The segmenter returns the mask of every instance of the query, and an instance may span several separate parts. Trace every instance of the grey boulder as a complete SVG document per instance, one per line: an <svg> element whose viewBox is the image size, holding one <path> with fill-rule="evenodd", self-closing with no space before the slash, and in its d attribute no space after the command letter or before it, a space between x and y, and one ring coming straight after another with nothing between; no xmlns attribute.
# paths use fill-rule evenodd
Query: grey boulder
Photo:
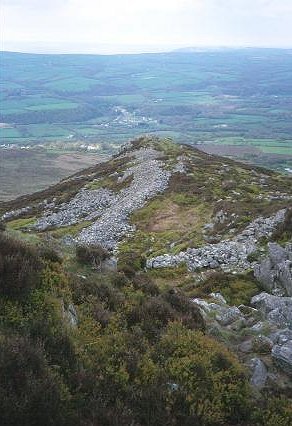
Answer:
<svg viewBox="0 0 292 426"><path fill-rule="evenodd" d="M282 369L287 373L292 376L292 340L288 340L285 344L281 345L275 345L272 350L272 357L275 363Z"/></svg>

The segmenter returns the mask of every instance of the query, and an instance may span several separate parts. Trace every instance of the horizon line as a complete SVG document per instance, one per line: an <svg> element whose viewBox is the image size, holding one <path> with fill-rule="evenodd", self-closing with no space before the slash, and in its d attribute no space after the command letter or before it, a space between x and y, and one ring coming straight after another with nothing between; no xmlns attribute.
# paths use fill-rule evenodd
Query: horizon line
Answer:
<svg viewBox="0 0 292 426"><path fill-rule="evenodd" d="M98 52L98 51L93 52L87 51L85 52L78 49L75 51L65 51L54 49L53 47L46 49L38 49L41 51L34 51L23 49L19 50L17 49L1 48L0 53L30 54L41 55L82 55L103 56L126 55L173 53L179 53L183 51L182 53L192 53L191 50L198 51L203 50L207 51L222 50L246 50L250 49L271 50L292 50L292 46L270 46L248 45L236 45L232 46L220 45L215 46L207 45L180 45L166 46L148 45L146 49L146 45L123 45L105 44L99 46L108 47L124 48L128 50L129 48L134 49L144 48L146 50L127 51ZM186 52L189 48L190 52ZM90 48L90 45L85 45ZM152 46L153 50L150 50ZM97 49L96 45L95 49Z"/></svg>

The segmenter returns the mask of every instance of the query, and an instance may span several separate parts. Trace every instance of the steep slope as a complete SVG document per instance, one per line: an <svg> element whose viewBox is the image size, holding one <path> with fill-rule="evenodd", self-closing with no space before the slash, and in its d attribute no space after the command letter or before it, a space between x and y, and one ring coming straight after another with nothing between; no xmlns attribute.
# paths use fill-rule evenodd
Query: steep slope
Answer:
<svg viewBox="0 0 292 426"><path fill-rule="evenodd" d="M117 412L121 424L153 425L164 424L241 425L266 425L268 417L288 426L292 416L288 409L292 390L292 244L292 192L291 179L273 172L203 153L186 145L177 145L169 139L142 137L128 144L112 159L75 175L44 191L1 205L2 220L7 226L3 242L9 246L8 238L15 237L38 248L37 263L47 265L40 285L39 280L25 281L25 299L20 299L18 285L11 291L7 280L2 283L0 298L6 312L23 305L24 318L15 317L10 312L1 329L23 334L22 324L27 322L25 311L39 312L38 299L34 292L44 294L44 305L53 303L55 315L66 325L78 367L67 366L64 374L64 358L53 361L61 368L68 391L76 398L92 401L92 412L81 412L85 424L94 424L93 416L99 416L100 425L110 424ZM0 266L3 276L10 277L8 264L14 256L0 250ZM48 354L55 350L55 342L40 325ZM146 389L147 385L157 399L158 389L162 396L157 405ZM133 396L133 391L142 397L146 413ZM40 335L29 322L29 338ZM15 259L29 258L22 247ZM77 374L80 381L74 389L72 377ZM85 369L90 376L89 382L81 377ZM22 274L22 268L18 273L17 284ZM226 385L223 391L220 376ZM257 412L256 403L262 408Z"/></svg>

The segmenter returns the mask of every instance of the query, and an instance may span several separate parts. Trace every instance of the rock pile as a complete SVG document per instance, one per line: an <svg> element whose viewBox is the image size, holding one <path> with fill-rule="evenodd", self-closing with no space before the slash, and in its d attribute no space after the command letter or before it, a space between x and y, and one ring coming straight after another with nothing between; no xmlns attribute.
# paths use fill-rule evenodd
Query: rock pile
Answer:
<svg viewBox="0 0 292 426"><path fill-rule="evenodd" d="M0 219L2 221L11 220L9 219L17 218L24 214L30 213L34 210L32 206L25 206L25 207L18 209L9 211L3 214ZM36 204L35 207L38 208L45 209L49 209L53 208L55 205L54 199L51 203L46 199L41 202Z"/></svg>
<svg viewBox="0 0 292 426"><path fill-rule="evenodd" d="M115 202L115 196L113 192L106 189L89 190L83 189L69 202L60 205L57 212L53 212L49 210L36 222L35 227L38 230L43 231L51 227L55 226L59 227L72 225L82 221L91 220L101 215L105 208L106 208Z"/></svg>
<svg viewBox="0 0 292 426"><path fill-rule="evenodd" d="M140 208L150 199L167 188L168 183L171 173L163 168L163 162L158 160L160 153L153 149L142 148L131 153L135 159L133 166L126 171L126 177L133 176L133 179L129 187L122 189L118 194L115 199L101 214L98 221L83 230L77 238L77 242L85 244L99 244L110 250L114 249L119 241L133 231L133 227L128 222L128 218L131 213Z"/></svg>
<svg viewBox="0 0 292 426"><path fill-rule="evenodd" d="M27 206L20 209L12 210L5 213L1 216L1 220L5 221L6 220L7 220L21 216L21 215L29 212L33 209L29 206Z"/></svg>
<svg viewBox="0 0 292 426"><path fill-rule="evenodd" d="M216 244L209 244L199 248L190 248L183 252L173 255L167 254L147 260L147 268L156 268L175 267L180 264L185 263L190 271L193 271L200 268L220 268L226 271L233 269L240 270L250 269L251 265L248 259L248 255L255 251L258 239L270 236L278 224L284 220L285 214L285 209L279 211L273 216L266 218L260 217L252 222L238 235L231 240L224 240Z"/></svg>

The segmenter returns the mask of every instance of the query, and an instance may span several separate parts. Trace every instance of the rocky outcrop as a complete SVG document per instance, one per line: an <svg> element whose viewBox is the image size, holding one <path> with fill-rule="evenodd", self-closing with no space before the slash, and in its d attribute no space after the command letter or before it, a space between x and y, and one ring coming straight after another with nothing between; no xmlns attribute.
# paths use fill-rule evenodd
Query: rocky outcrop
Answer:
<svg viewBox="0 0 292 426"><path fill-rule="evenodd" d="M199 248L190 248L183 252L173 255L167 254L147 260L147 268L154 268L175 267L185 262L190 272L200 268L220 268L226 271L233 269L240 270L244 270L250 268L251 264L248 260L248 255L256 250L258 240L263 237L269 237L279 223L283 222L285 215L285 209L279 211L273 216L266 218L260 217L249 224L241 233L231 240L225 240L216 244L209 244Z"/></svg>
<svg viewBox="0 0 292 426"><path fill-rule="evenodd" d="M65 306L63 302L62 303L62 309L63 317L65 320L68 326L69 326L73 328L77 327L78 323L78 315L75 307L72 303L67 306L67 308L65 308Z"/></svg>
<svg viewBox="0 0 292 426"><path fill-rule="evenodd" d="M275 325L280 328L286 328L292 329L292 297L280 297L268 294L269 293L261 293L255 296L251 300L251 304L260 311L267 320L271 323Z"/></svg>
<svg viewBox="0 0 292 426"><path fill-rule="evenodd" d="M219 303L209 303L202 299L197 299L199 298L192 299L192 302L196 304L200 309L204 317L210 313L214 313L212 315L220 325L225 326L229 325L240 319L243 319L243 316L240 310L235 306L230 307L226 303L224 297L220 293L216 293L216 297ZM220 302L221 299L221 304Z"/></svg>
<svg viewBox="0 0 292 426"><path fill-rule="evenodd" d="M285 295L292 296L292 243L287 244L285 248L276 243L268 243L268 256L254 267L254 274L265 290L278 295Z"/></svg>
<svg viewBox="0 0 292 426"><path fill-rule="evenodd" d="M262 293L252 298L251 303L262 312L263 317L274 330L270 335L270 339L273 341L274 345L271 352L272 357L276 365L289 374L292 375L292 297L282 297L271 295L266 293Z"/></svg>
<svg viewBox="0 0 292 426"><path fill-rule="evenodd" d="M191 300L198 306L205 320L209 333L215 336L220 336L225 340L227 335L230 343L234 339L237 343L236 349L240 352L251 372L251 378L250 382L252 386L260 390L266 385L268 379L272 381L277 381L279 376L282 372L292 375L292 297L279 297L266 293L262 293L252 298L251 303L254 307L243 305L237 306L229 306L223 296L219 293L213 293L208 296L217 302L215 304L212 300L196 299ZM242 341L240 342L239 330L242 330ZM265 363L260 357L264 357ZM271 358L274 362L272 365Z"/></svg>

